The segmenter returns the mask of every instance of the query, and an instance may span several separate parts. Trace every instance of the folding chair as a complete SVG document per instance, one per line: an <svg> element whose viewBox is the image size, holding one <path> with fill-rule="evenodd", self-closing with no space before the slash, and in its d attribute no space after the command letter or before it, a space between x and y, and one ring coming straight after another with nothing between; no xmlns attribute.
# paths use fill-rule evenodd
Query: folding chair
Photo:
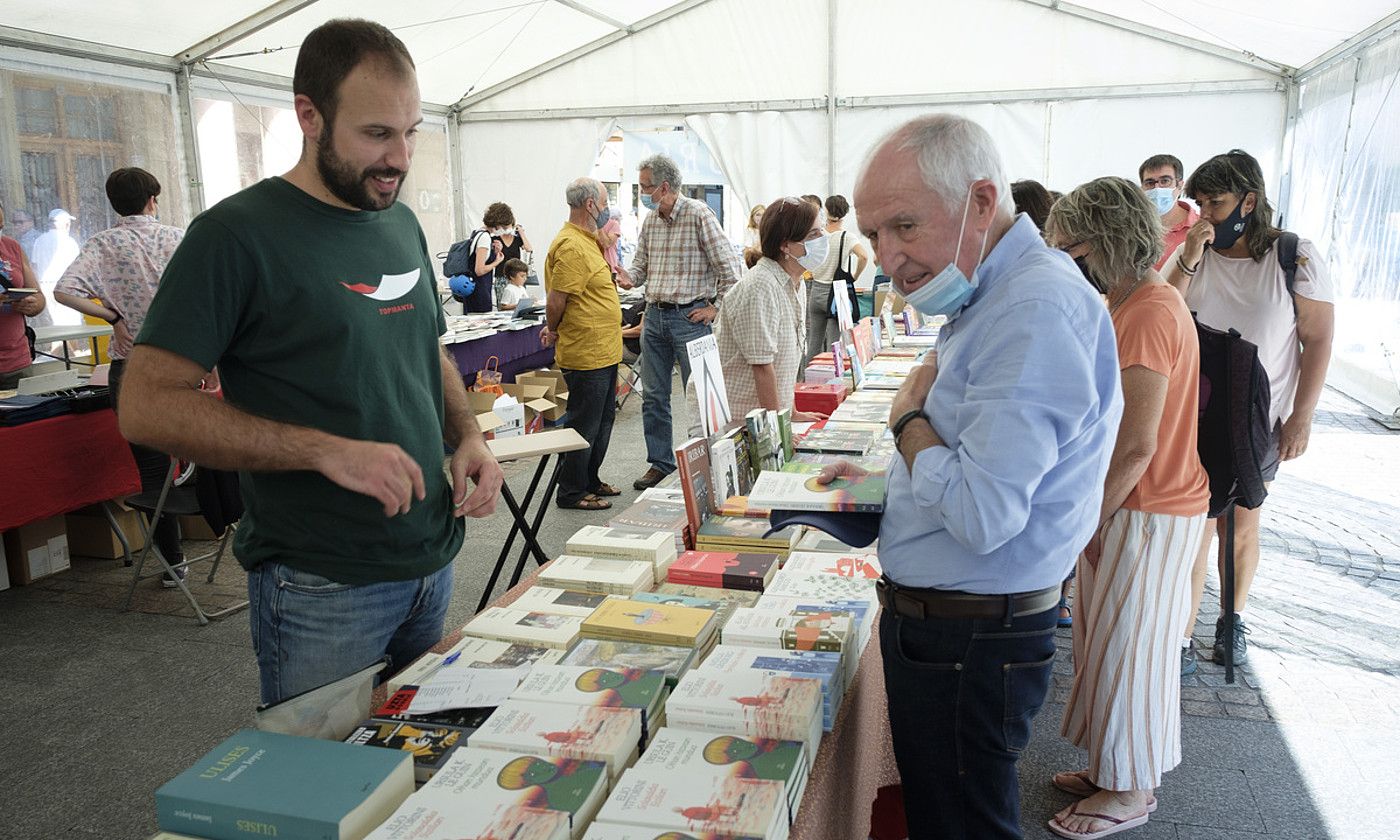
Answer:
<svg viewBox="0 0 1400 840"><path fill-rule="evenodd" d="M135 566L133 577L124 608L128 611L138 583L143 579L168 575L189 601L200 625L208 625L210 618L219 618L248 606L246 600L224 609L209 613L202 608L192 593L185 578L176 574L176 568L184 569L198 562L214 559L205 582L212 583L225 550L236 526L231 524L219 540L217 549L172 565L155 544L154 531L162 516L200 515L202 511L194 486L190 481L194 473L193 467L178 473L179 462L172 458L160 491L144 492L126 499L127 506L146 514L141 523L146 544ZM143 575L142 570L147 557L152 552L159 562L161 569Z"/></svg>
<svg viewBox="0 0 1400 840"><path fill-rule="evenodd" d="M641 392L641 358L639 353L629 361L626 357L628 353L624 348L624 358L619 367L619 376L621 381L617 385L616 391L617 395L616 406L617 410L621 410L630 396L635 392Z"/></svg>

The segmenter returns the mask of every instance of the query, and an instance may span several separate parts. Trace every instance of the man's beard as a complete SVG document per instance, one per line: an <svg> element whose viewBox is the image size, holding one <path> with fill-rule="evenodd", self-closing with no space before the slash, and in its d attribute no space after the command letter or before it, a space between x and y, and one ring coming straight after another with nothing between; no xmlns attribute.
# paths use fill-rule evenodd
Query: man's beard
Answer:
<svg viewBox="0 0 1400 840"><path fill-rule="evenodd" d="M316 160L317 170L322 180L333 195L344 202L365 211L382 211L396 202L406 171L390 168L365 169L357 173L352 166L341 158L335 151L332 143L330 126L318 138ZM399 178L399 182L392 195L382 198L368 186L367 180L375 176L389 176Z"/></svg>

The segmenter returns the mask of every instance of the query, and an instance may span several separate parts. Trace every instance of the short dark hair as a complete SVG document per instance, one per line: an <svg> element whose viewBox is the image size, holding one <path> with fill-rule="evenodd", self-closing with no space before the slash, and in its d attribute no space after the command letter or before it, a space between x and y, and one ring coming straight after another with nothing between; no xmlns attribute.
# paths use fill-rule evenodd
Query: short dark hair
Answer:
<svg viewBox="0 0 1400 840"><path fill-rule="evenodd" d="M1199 204L1204 198L1229 193L1235 196L1242 202L1249 193L1255 193L1256 206L1248 218L1243 235L1252 258L1256 261L1262 259L1281 232L1273 226L1274 209L1267 199L1265 181L1261 166L1255 158L1243 150L1235 149L1212 157L1195 170L1185 184L1184 193Z"/></svg>
<svg viewBox="0 0 1400 840"><path fill-rule="evenodd" d="M806 194L801 197L802 199L811 203L819 209L822 209L823 203L819 195L812 194Z"/></svg>
<svg viewBox="0 0 1400 840"><path fill-rule="evenodd" d="M346 77L364 60L378 59L387 67L407 77L415 68L414 62L402 41L383 25L363 19L335 19L326 22L309 33L301 44L294 69L293 94L307 96L322 116L328 128L332 125L339 102L339 87Z"/></svg>
<svg viewBox="0 0 1400 840"><path fill-rule="evenodd" d="M513 212L509 205L502 202L495 202L488 206L483 217L483 223L486 228L506 227L515 223Z"/></svg>
<svg viewBox="0 0 1400 840"><path fill-rule="evenodd" d="M829 219L837 220L842 219L849 213L850 207L849 201L843 196L838 194L830 196L825 200L825 209Z"/></svg>
<svg viewBox="0 0 1400 840"><path fill-rule="evenodd" d="M108 176L105 186L106 194L113 209L121 216L129 216L141 214L152 197L160 196L162 186L151 173L136 167L116 169Z"/></svg>
<svg viewBox="0 0 1400 840"><path fill-rule="evenodd" d="M518 274L524 274L528 275L529 269L528 265L523 260L516 258L512 258L505 261L502 266L502 275L508 278Z"/></svg>
<svg viewBox="0 0 1400 840"><path fill-rule="evenodd" d="M805 196L801 199L790 197L780 198L769 204L765 210L759 229L760 247L757 252L750 251L746 259L750 266L756 264L760 255L780 262L783 255L781 249L783 242L803 241L817 220L820 205L812 203Z"/></svg>
<svg viewBox="0 0 1400 840"><path fill-rule="evenodd" d="M1012 182L1010 186L1014 206L1017 213L1026 213L1039 230L1043 231L1052 206L1055 202L1048 190L1037 181L1027 179Z"/></svg>
<svg viewBox="0 0 1400 840"><path fill-rule="evenodd" d="M1147 159L1139 166L1139 181L1141 181L1147 171L1161 168L1168 165L1172 166L1177 180L1181 180L1184 176L1183 164L1176 156L1168 154L1156 154Z"/></svg>

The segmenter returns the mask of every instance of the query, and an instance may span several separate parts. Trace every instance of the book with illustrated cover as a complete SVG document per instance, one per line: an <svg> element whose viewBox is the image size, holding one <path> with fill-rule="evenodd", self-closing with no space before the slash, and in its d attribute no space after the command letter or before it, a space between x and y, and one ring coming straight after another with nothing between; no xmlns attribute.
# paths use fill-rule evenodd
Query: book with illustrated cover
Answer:
<svg viewBox="0 0 1400 840"><path fill-rule="evenodd" d="M446 727L469 733L479 727L496 707L481 707L462 709L452 709L422 714L412 714L408 711L418 691L419 686L409 685L396 690L385 703L372 713L371 722L406 723L429 728Z"/></svg>
<svg viewBox="0 0 1400 840"><path fill-rule="evenodd" d="M800 538L794 547L793 552L812 552L832 554L874 552L878 542L862 548L857 549L818 529L811 528L807 530Z"/></svg>
<svg viewBox="0 0 1400 840"><path fill-rule="evenodd" d="M653 594L657 596L683 596L702 600L730 602L738 606L754 606L762 593L754 591L725 589L681 584L666 583L658 586ZM722 613L719 621L721 625L727 621L728 613ZM704 606L702 605L681 603L687 606Z"/></svg>
<svg viewBox="0 0 1400 840"><path fill-rule="evenodd" d="M653 583L664 581L666 570L678 554L673 534L661 532L648 533L601 526L583 526L570 537L566 544L568 554L592 557L648 561L653 567Z"/></svg>
<svg viewBox="0 0 1400 840"><path fill-rule="evenodd" d="M874 375L897 377L906 377L911 373L922 363L918 359L885 357L872 360L866 367L867 374Z"/></svg>
<svg viewBox="0 0 1400 840"><path fill-rule="evenodd" d="M705 519L715 511L716 503L710 460L710 449L708 439L701 437L688 440L675 450L677 469L685 501L685 508L692 534L697 531Z"/></svg>
<svg viewBox="0 0 1400 840"><path fill-rule="evenodd" d="M460 741L465 744L462 730L446 727L428 727L406 722L382 722L371 720L358 726L344 739L345 743L404 751L413 757L416 781L428 781L446 762Z"/></svg>
<svg viewBox="0 0 1400 840"><path fill-rule="evenodd" d="M772 781L684 771L663 771L633 768L625 774L598 814L598 823L669 829L684 832L715 832L724 835L756 836L771 840L784 840L788 835L787 803L783 783Z"/></svg>
<svg viewBox="0 0 1400 840"><path fill-rule="evenodd" d="M781 465L781 443L776 437L776 418L771 423L767 411L761 408L750 411L745 418L745 430L748 434L750 445L750 462L752 473L756 475L763 470L779 469Z"/></svg>
<svg viewBox="0 0 1400 840"><path fill-rule="evenodd" d="M612 668L631 668L645 670L660 670L664 675L665 683L668 687L674 686L681 676L693 666L697 657L696 648L672 645L661 645L605 639L581 638L565 655L560 664L580 666L602 666ZM695 604L681 604L689 607ZM653 593L640 593L647 596ZM702 599L686 599L696 601Z"/></svg>
<svg viewBox="0 0 1400 840"><path fill-rule="evenodd" d="M762 519L767 519L771 512L767 509L752 505L748 496L730 496L720 507L716 514L724 516L744 517Z"/></svg>
<svg viewBox="0 0 1400 840"><path fill-rule="evenodd" d="M795 816L807 779L807 766L804 743L800 741L756 738L690 731L668 726L660 732L635 766L639 770L653 768L661 772L689 771L742 778L754 778L784 783L790 824Z"/></svg>
<svg viewBox="0 0 1400 840"><path fill-rule="evenodd" d="M509 751L541 756L606 762L611 780L634 762L642 735L641 713L633 709L508 700L500 706L469 739L470 747Z"/></svg>
<svg viewBox="0 0 1400 840"><path fill-rule="evenodd" d="M888 406L892 403L896 395L895 392L875 390L868 390L864 391L854 392L847 397L847 401L853 401L858 403L865 402L871 402L882 403Z"/></svg>
<svg viewBox="0 0 1400 840"><path fill-rule="evenodd" d="M224 741L155 792L158 826L165 831L192 834L210 840L243 840L250 835L240 824L256 824L265 836L360 839L385 820L415 791L413 759L407 752L384 749L367 749L339 742L244 729Z"/></svg>
<svg viewBox="0 0 1400 840"><path fill-rule="evenodd" d="M657 715L661 708L665 693L665 675L663 671L616 667L563 665L535 665L510 698L517 700L564 703L574 705L637 709L642 713L642 744L646 742L657 727Z"/></svg>
<svg viewBox="0 0 1400 840"><path fill-rule="evenodd" d="M368 836L365 840L568 840L572 837L570 821L569 812L521 806L501 806L488 812L471 800L441 796L422 796L415 793L389 819Z"/></svg>
<svg viewBox="0 0 1400 840"><path fill-rule="evenodd" d="M885 473L871 473L866 475L849 477L839 476L826 484L819 483L819 465L800 463L790 465L780 472L767 472L760 474L750 495L753 504L773 510L789 510L878 513L883 511L886 486ZM806 471L815 467L816 472Z"/></svg>
<svg viewBox="0 0 1400 840"><path fill-rule="evenodd" d="M729 546L738 546L781 554L787 554L799 535L797 527L785 529L771 536L765 536L770 528L767 520L748 517L732 517L715 515L705 522L697 534L697 547L710 547L720 545Z"/></svg>
<svg viewBox="0 0 1400 840"><path fill-rule="evenodd" d="M509 669L536 663L550 663L559 661L563 654L562 650L543 646L506 642L471 636L465 636L445 654L444 660L451 659L454 663L483 668L494 668Z"/></svg>
<svg viewBox="0 0 1400 840"><path fill-rule="evenodd" d="M841 653L820 651L799 651L735 646L721 644L715 649L698 670L713 673L728 673L741 670L753 670L819 680L823 698L823 731L831 731L848 685L846 669Z"/></svg>
<svg viewBox="0 0 1400 840"><path fill-rule="evenodd" d="M735 448L736 468L739 481L738 495L746 495L751 488L755 472L752 466L753 454L752 455L753 444L742 420L736 422L735 426L727 433Z"/></svg>
<svg viewBox="0 0 1400 840"><path fill-rule="evenodd" d="M471 802L474 807L489 811L504 807L541 808L570 814L571 836L580 838L606 798L609 782L606 766L603 762L524 754L472 747L458 749L435 777L416 794L415 798L429 802Z"/></svg>
<svg viewBox="0 0 1400 840"><path fill-rule="evenodd" d="M652 564L647 560L610 557L598 557L571 553L558 556L540 572L538 580L541 585L596 594L629 594L651 588L654 575ZM673 552L674 545L667 543Z"/></svg>
<svg viewBox="0 0 1400 840"><path fill-rule="evenodd" d="M710 453L712 485L717 506L729 499L740 496L740 485L735 444L731 438L726 436L716 436L711 443Z"/></svg>
<svg viewBox="0 0 1400 840"><path fill-rule="evenodd" d="M823 602L831 600L858 600L876 604L875 581L864 576L850 577L819 572L815 573L783 569L776 575L772 585L765 591L769 594L816 598Z"/></svg>
<svg viewBox="0 0 1400 840"><path fill-rule="evenodd" d="M687 831L679 831L661 828L600 823L595 821L585 835L583 840L764 840L764 838L723 833Z"/></svg>
<svg viewBox="0 0 1400 840"><path fill-rule="evenodd" d="M803 741L807 745L806 758L810 767L821 739L823 701L820 682L815 679L794 677L755 670L742 670L719 674L696 669L688 673L671 692L666 704L668 725L683 729L766 738Z"/></svg>
<svg viewBox="0 0 1400 840"><path fill-rule="evenodd" d="M587 617L608 595L601 593L595 593L545 586L534 586L524 591L509 607L516 609L522 609L539 612L550 612L581 617Z"/></svg>
<svg viewBox="0 0 1400 840"><path fill-rule="evenodd" d="M582 634L587 637L694 647L704 650L714 644L717 628L716 613L712 610L619 598L606 600L583 622Z"/></svg>
<svg viewBox="0 0 1400 840"><path fill-rule="evenodd" d="M792 425L792 408L786 408L776 413L779 441L784 463L792 459L794 452L794 441Z"/></svg>
<svg viewBox="0 0 1400 840"><path fill-rule="evenodd" d="M869 472L886 472L890 464L890 457L886 455L872 455L881 442L877 441L866 455L830 454L803 452L798 452L794 457L794 461L789 466L800 464L816 467L818 472L821 467L842 462L849 462Z"/></svg>
<svg viewBox="0 0 1400 840"><path fill-rule="evenodd" d="M876 554L865 550L852 550L848 548L843 552L809 551L798 550L790 553L784 567L789 575L826 574L872 581L878 580L882 573L882 568Z"/></svg>
<svg viewBox="0 0 1400 840"><path fill-rule="evenodd" d="M823 613L808 615L793 615L757 608L742 608L737 610L723 629L721 641L726 645L846 653L851 649L853 623L849 614Z"/></svg>
<svg viewBox="0 0 1400 840"><path fill-rule="evenodd" d="M875 603L861 600L823 600L786 595L765 595L756 606L757 609L778 612L789 615L811 615L828 613L850 616L855 637L852 655L847 662L848 674L853 679L861 656L872 632L877 610Z"/></svg>
<svg viewBox="0 0 1400 840"><path fill-rule="evenodd" d="M677 552L684 551L687 545L694 538L685 502L655 501L637 502L608 521L607 526L625 531L641 533L666 532L673 536Z"/></svg>
<svg viewBox="0 0 1400 840"><path fill-rule="evenodd" d="M464 634L490 639L556 648L564 651L578 639L583 619L574 616L498 607L488 607L471 619L463 629Z"/></svg>
<svg viewBox="0 0 1400 840"><path fill-rule="evenodd" d="M732 613L742 603L734 600L658 592L638 593L632 596L632 600L712 610L716 613L716 625L721 628ZM709 591L714 591L709 587L695 587ZM754 596L761 594L757 591L751 591Z"/></svg>
<svg viewBox="0 0 1400 840"><path fill-rule="evenodd" d="M772 579L778 568L778 556L774 554L698 551L686 551L674 562L668 572L668 582L722 588L762 591Z"/></svg>
<svg viewBox="0 0 1400 840"><path fill-rule="evenodd" d="M652 501L663 501L683 505L684 501L683 490L678 486L672 487L656 486L648 488L637 495L633 503Z"/></svg>
<svg viewBox="0 0 1400 840"><path fill-rule="evenodd" d="M868 424L883 427L888 424L889 414L889 406L885 402L866 400L847 400L830 415L829 422L854 423Z"/></svg>
<svg viewBox="0 0 1400 840"><path fill-rule="evenodd" d="M828 431L824 429L815 429L802 437L796 446L798 452L808 452L863 455L875 440L876 435L874 430L856 430Z"/></svg>

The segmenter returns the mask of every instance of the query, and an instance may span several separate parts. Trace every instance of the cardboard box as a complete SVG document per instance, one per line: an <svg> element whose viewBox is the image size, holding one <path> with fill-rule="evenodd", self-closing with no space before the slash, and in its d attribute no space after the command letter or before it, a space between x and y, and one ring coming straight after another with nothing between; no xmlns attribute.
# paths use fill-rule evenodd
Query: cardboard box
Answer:
<svg viewBox="0 0 1400 840"><path fill-rule="evenodd" d="M181 533L181 538L187 540L219 540L223 535L214 533L202 516L196 515L178 517Z"/></svg>
<svg viewBox="0 0 1400 840"><path fill-rule="evenodd" d="M68 569L70 565L65 521L62 515L34 522L6 532L3 538L9 578L14 585L24 585L46 576Z"/></svg>
<svg viewBox="0 0 1400 840"><path fill-rule="evenodd" d="M492 412L497 395L485 392L467 391L468 403L477 421L478 425L488 440L493 438L496 431L504 425L502 418Z"/></svg>
<svg viewBox="0 0 1400 840"><path fill-rule="evenodd" d="M557 409L557 404L545 396L551 390L545 385L517 383L501 385L507 395L513 396L525 409L524 426L526 432L538 431L542 426L544 419L549 419L549 413Z"/></svg>
<svg viewBox="0 0 1400 840"><path fill-rule="evenodd" d="M108 559L119 559L124 557L121 544L108 521L99 508L91 506L65 516L70 555ZM124 534L133 553L139 552L146 545L141 523L141 514L133 510L119 509L114 512L114 518Z"/></svg>
<svg viewBox="0 0 1400 840"><path fill-rule="evenodd" d="M552 422L560 419L567 410L568 387L561 371L557 369L540 369L519 374L515 378L517 384L528 385L542 385L548 388L543 398L555 403L553 407L543 412L544 418Z"/></svg>
<svg viewBox="0 0 1400 840"><path fill-rule="evenodd" d="M525 434L525 411L513 395L505 394L495 398L492 413L500 419L500 423L494 433L496 438L509 438Z"/></svg>

